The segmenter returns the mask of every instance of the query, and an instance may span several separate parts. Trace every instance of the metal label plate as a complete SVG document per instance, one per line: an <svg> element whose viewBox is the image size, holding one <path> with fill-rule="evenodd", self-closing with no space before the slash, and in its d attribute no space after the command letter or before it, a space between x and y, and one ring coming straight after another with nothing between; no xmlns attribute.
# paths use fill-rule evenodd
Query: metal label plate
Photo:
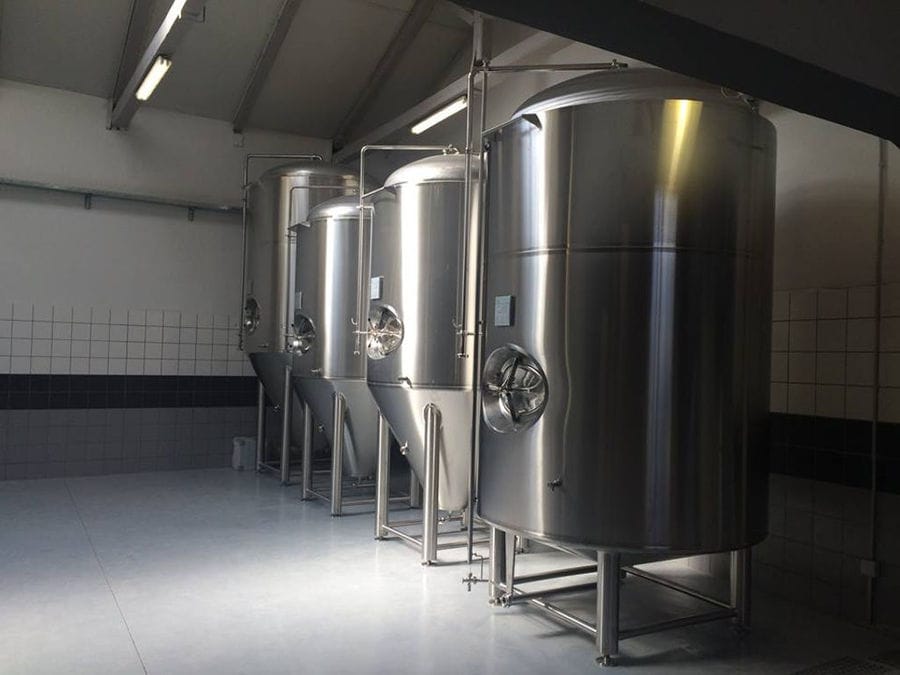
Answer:
<svg viewBox="0 0 900 675"><path fill-rule="evenodd" d="M369 287L370 300L380 300L382 297L384 276L379 276L370 278L370 289Z"/></svg>
<svg viewBox="0 0 900 675"><path fill-rule="evenodd" d="M514 325L515 303L515 296L511 295L503 295L501 296L495 296L494 303L494 318L493 325L496 327L509 327Z"/></svg>

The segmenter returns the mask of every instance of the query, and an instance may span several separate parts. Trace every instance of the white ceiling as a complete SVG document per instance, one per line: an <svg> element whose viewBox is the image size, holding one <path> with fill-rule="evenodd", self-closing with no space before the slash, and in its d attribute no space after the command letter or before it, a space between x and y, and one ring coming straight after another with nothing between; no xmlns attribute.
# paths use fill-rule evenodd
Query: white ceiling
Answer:
<svg viewBox="0 0 900 675"><path fill-rule="evenodd" d="M248 121L251 126L326 138L332 138L413 5L413 0L302 0L283 44L260 91ZM0 0L0 77L105 97L112 95L131 12L132 0ZM283 0L207 0L205 23L191 25L173 56L173 66L148 105L230 121ZM470 30L455 8L442 0L364 115L352 137L390 118L430 94L469 43ZM172 0L137 0L153 2L148 40Z"/></svg>

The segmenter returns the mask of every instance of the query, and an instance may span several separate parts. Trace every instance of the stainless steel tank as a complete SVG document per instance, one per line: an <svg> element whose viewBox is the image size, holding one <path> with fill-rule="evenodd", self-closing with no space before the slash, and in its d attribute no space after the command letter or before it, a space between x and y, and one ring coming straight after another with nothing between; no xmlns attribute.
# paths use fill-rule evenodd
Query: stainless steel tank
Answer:
<svg viewBox="0 0 900 675"><path fill-rule="evenodd" d="M358 196L333 198L312 209L306 222L297 227L297 296L293 323L296 331L294 354L294 385L299 395L309 404L315 418L323 425L330 444L334 447L332 418L334 395L339 394L345 398L347 409L344 436L343 470L354 478L374 475L377 459L377 428L378 410L366 384L366 360L363 340L355 324L360 301L359 279L368 280L368 264L359 275L359 221ZM368 261L368 251L363 250L362 261ZM367 215L363 224L367 229L370 219Z"/></svg>
<svg viewBox="0 0 900 675"><path fill-rule="evenodd" d="M420 481L425 479L425 406L433 402L440 408L442 423L439 433L438 506L443 509L457 511L467 506L471 445L473 387L472 338L461 334L465 326L474 325L475 261L472 257L465 268L464 203L465 158L461 155L442 155L420 159L391 173L374 207L371 266L368 351L368 384L397 441L408 450L406 456ZM472 240L478 235L472 227Z"/></svg>
<svg viewBox="0 0 900 675"><path fill-rule="evenodd" d="M604 550L689 553L736 549L761 541L767 530L767 436L775 139L774 127L740 99L717 88L659 70L629 70L580 77L551 88L526 102L509 122L486 136L487 187L485 304L486 314L478 501L480 517L499 527L549 541Z"/></svg>
<svg viewBox="0 0 900 675"><path fill-rule="evenodd" d="M248 190L242 346L271 400L280 403L283 399L285 366L291 364L291 356L286 350L287 336L292 332L291 321L294 299L294 247L290 228L306 219L312 207L331 198L357 193L359 180L356 173L318 161L300 161L274 167L266 171ZM292 437L298 446L302 437L302 408L296 401L292 413Z"/></svg>

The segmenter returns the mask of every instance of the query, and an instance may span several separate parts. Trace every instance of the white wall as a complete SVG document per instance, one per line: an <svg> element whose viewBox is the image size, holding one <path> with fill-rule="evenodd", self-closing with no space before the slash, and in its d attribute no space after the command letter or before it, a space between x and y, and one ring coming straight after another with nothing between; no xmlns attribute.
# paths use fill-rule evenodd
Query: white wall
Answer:
<svg viewBox="0 0 900 675"><path fill-rule="evenodd" d="M18 302L40 305L99 306L126 309L170 309L195 313L234 313L238 301L240 266L240 216L199 212L191 223L184 209L94 199L92 210L84 209L81 197L0 187L0 304ZM248 152L316 152L330 157L330 141L269 132L247 131L239 148L228 123L149 108L139 109L128 132L106 130L106 100L27 84L0 81L0 177L213 203L240 204L243 157Z"/></svg>

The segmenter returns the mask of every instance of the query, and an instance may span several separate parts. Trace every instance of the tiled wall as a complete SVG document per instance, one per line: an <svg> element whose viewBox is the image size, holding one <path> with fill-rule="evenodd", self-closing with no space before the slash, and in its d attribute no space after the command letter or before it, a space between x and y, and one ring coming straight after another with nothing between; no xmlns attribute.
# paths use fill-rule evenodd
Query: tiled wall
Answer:
<svg viewBox="0 0 900 675"><path fill-rule="evenodd" d="M204 375L223 376L252 375L252 367L238 347L237 317L167 310L119 309L103 307L40 306L22 303L0 302L0 373L34 374L159 375Z"/></svg>
<svg viewBox="0 0 900 675"><path fill-rule="evenodd" d="M106 307L41 306L23 303L0 303L0 479L34 478L229 465L233 436L254 436L256 383L250 363L238 348L236 320L227 316L167 310L117 309Z"/></svg>
<svg viewBox="0 0 900 675"><path fill-rule="evenodd" d="M900 481L900 283L882 286L878 410L878 424L872 425L875 412L876 292L871 286L836 289L807 289L774 293L771 409L772 415L770 537L754 550L755 578L760 588L859 622L867 620L866 577L861 564L872 557L872 433L877 433L876 477L877 485L874 558L878 568L874 586L876 623L900 626Z"/></svg>

